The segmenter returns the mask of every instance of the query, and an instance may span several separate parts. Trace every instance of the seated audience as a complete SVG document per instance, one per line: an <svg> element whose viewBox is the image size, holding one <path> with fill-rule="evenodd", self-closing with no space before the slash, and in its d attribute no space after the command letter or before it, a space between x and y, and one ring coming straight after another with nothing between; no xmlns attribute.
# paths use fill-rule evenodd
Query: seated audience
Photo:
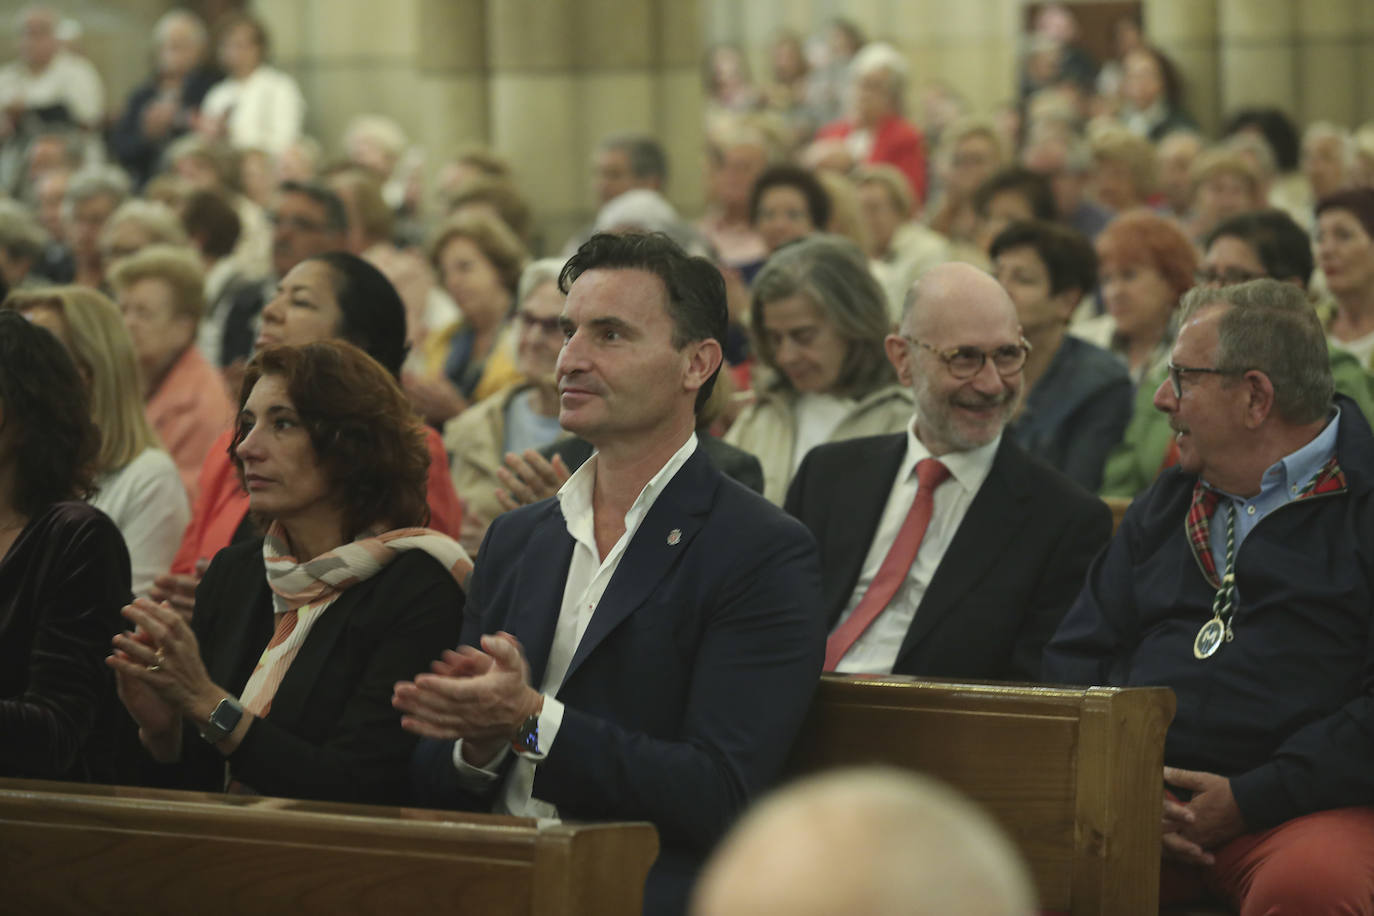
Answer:
<svg viewBox="0 0 1374 916"><path fill-rule="evenodd" d="M188 242L184 229L175 213L169 207L157 202L135 198L123 203L111 214L100 232L99 245L105 286L110 285L110 270L115 263L136 253L151 245L185 246Z"/></svg>
<svg viewBox="0 0 1374 916"><path fill-rule="evenodd" d="M769 255L785 244L823 230L828 225L831 214L830 198L825 188L811 171L794 165L782 164L766 168L754 184L750 198L750 222L763 241Z"/></svg>
<svg viewBox="0 0 1374 916"><path fill-rule="evenodd" d="M228 196L216 190L195 190L188 195L180 212L180 219L190 241L198 253L205 277L203 293L205 308L196 337L196 343L205 359L220 369L221 346L228 313L235 295L258 279L244 271L233 256L241 232L241 223Z"/></svg>
<svg viewBox="0 0 1374 916"><path fill-rule="evenodd" d="M540 448L565 435L558 422L559 394L555 379L555 367L563 340L560 322L564 299L557 282L562 262L556 258L532 262L522 273L517 291L516 326L516 366L524 380L470 407L444 427L444 442L450 454L454 489L464 504L461 543L475 557L489 523L503 509L494 491L503 485L498 476L505 454Z"/></svg>
<svg viewBox="0 0 1374 916"><path fill-rule="evenodd" d="M900 52L889 44L874 42L863 47L853 58L849 71L849 91L846 118L824 126L816 133L816 146L827 146L824 157L832 163L838 153L838 171L846 172L856 165L886 163L899 168L906 177L916 198L924 202L926 195L926 156L924 139L919 129L903 117L907 62Z"/></svg>
<svg viewBox="0 0 1374 916"><path fill-rule="evenodd" d="M1013 438L1023 449L1059 470L1086 489L1095 492L1100 485L1103 465L1112 448L1120 441L1131 415L1135 389L1125 368L1110 352L1067 333L1069 320L1081 299L1097 287L1097 261L1089 240L1070 228L1047 222L1015 222L994 238L990 249L996 278L1013 301L1030 351L1022 371L1025 393L1023 406L1008 428Z"/></svg>
<svg viewBox="0 0 1374 916"><path fill-rule="evenodd" d="M201 107L200 130L210 138L226 140L235 149L258 149L274 155L281 153L301 135L305 112L305 101L294 78L266 63L269 50L267 32L260 20L238 12L224 18L218 25L220 35L218 49L219 62L226 76L206 93Z"/></svg>
<svg viewBox="0 0 1374 916"><path fill-rule="evenodd" d="M960 678L1039 680L1042 649L1082 585L1084 570L1111 533L1111 516L1101 501L1026 454L1003 430L1019 405L1027 347L1012 300L996 281L968 264L946 264L931 269L914 287L898 334L889 334L883 344L902 384L913 393L893 434L819 445L804 458L788 493L785 509L810 528L821 550L823 608L830 631L824 668L843 673L891 673Z"/></svg>
<svg viewBox="0 0 1374 916"><path fill-rule="evenodd" d="M1004 832L981 808L936 780L892 767L847 768L810 777L766 797L737 824L708 862L693 901L692 916L756 916L767 913L814 916L1033 916L1035 895L1026 865Z"/></svg>
<svg viewBox="0 0 1374 916"><path fill-rule="evenodd" d="M67 226L66 236L71 250L74 273L72 283L100 290L104 284L104 264L100 246L101 234L106 222L129 194L129 181L121 170L108 166L91 166L71 175L63 202L63 219Z"/></svg>
<svg viewBox="0 0 1374 916"><path fill-rule="evenodd" d="M266 348L247 365L231 452L254 514L268 525L264 536L221 550L206 571L192 623L168 606L140 598L123 611L135 629L117 636L109 663L116 673L120 697L139 726L139 738L169 784L212 791L226 788L287 797L395 804L408 801L408 761L416 741L389 706L393 684L416 671L458 638L470 561L456 541L423 526L428 458L424 434L395 378L362 350L344 341Z"/></svg>
<svg viewBox="0 0 1374 916"><path fill-rule="evenodd" d="M284 345L300 346L320 340L341 339L360 347L398 378L405 355L404 309L394 288L375 268L355 256L338 251L305 259L288 273L277 294L264 310L256 348ZM195 606L196 588L205 564L229 544L252 539L260 533L249 515L250 504L229 453L234 430L226 430L210 449L198 479L196 501L169 573L158 577L152 595L156 601L167 600L188 617ZM459 536L462 510L451 484L443 443L435 430L423 429L430 458L427 482L430 527L452 537Z"/></svg>
<svg viewBox="0 0 1374 916"><path fill-rule="evenodd" d="M942 181L939 194L925 210L928 226L956 244L973 244L976 235L977 217L973 207L973 196L978 187L1006 164L1003 142L996 126L987 120L965 119L953 123L941 136L938 166Z"/></svg>
<svg viewBox="0 0 1374 916"><path fill-rule="evenodd" d="M99 74L89 60L65 47L58 35L59 20L54 10L43 6L34 5L21 10L17 20L18 58L0 68L0 143L16 135L22 138L36 132L42 125L56 122L92 129L98 128L105 111L104 88Z"/></svg>
<svg viewBox="0 0 1374 916"><path fill-rule="evenodd" d="M0 276L11 290L44 285L51 282L50 278L42 277L37 269L41 265L44 252L49 243L46 233L27 207L15 201L0 198Z"/></svg>
<svg viewBox="0 0 1374 916"><path fill-rule="evenodd" d="M651 821L662 847L645 885L645 913L681 914L700 863L748 801L776 780L817 684L823 636L815 600L819 579L812 540L800 525L747 489L726 481L697 446L696 410L707 400L719 369L727 318L723 281L709 260L688 257L663 236L600 234L583 246L562 273L565 341L558 363L561 423L598 449L552 500L497 516L488 532L470 592L460 652L448 652L395 689L403 726L425 736L412 765L421 804L544 817ZM607 326L624 332L608 341Z"/></svg>
<svg viewBox="0 0 1374 916"><path fill-rule="evenodd" d="M1194 239L1204 239L1221 222L1229 217L1262 209L1266 206L1267 195L1260 174L1253 164L1241 152L1228 148L1208 151L1200 154L1194 163L1190 175L1193 193L1189 228Z"/></svg>
<svg viewBox="0 0 1374 916"><path fill-rule="evenodd" d="M1012 222L1037 220L1047 222L1057 220L1057 205L1049 182L1039 174L1019 166L1013 166L996 172L975 191L973 203L978 222L976 241L981 249L987 252L992 240Z"/></svg>
<svg viewBox="0 0 1374 916"><path fill-rule="evenodd" d="M773 143L763 129L753 124L732 120L709 139L706 188L707 212L695 226L716 251L719 259L725 266L743 271L749 280L768 253L763 240L752 227L749 208L751 192L755 182L772 160Z"/></svg>
<svg viewBox="0 0 1374 916"><path fill-rule="evenodd" d="M461 413L465 408L515 383L520 377L515 365L511 315L520 273L529 257L524 246L501 220L484 214L469 214L452 218L438 232L430 248L431 260L443 287L457 305L462 317L447 329L430 335L426 348L429 362L427 375L407 378L406 387L425 420L439 426Z"/></svg>
<svg viewBox="0 0 1374 916"><path fill-rule="evenodd" d="M1118 114L1125 127L1136 135L1154 143L1176 129L1196 129L1196 124L1182 106L1182 86L1177 70L1171 61L1158 49L1146 44L1127 52L1123 59L1123 77L1121 89L1123 108Z"/></svg>
<svg viewBox="0 0 1374 916"><path fill-rule="evenodd" d="M1214 287L1227 286L1267 277L1290 283L1305 291L1314 266L1309 237L1285 212L1271 209L1237 216L1220 223L1206 240L1203 259L1196 275L1198 285ZM1166 414L1152 408L1154 393L1167 376L1167 364L1156 365L1138 387L1132 417L1120 444L1112 452L1105 467L1101 493L1106 497L1131 498L1150 485L1161 471L1178 462L1178 448ZM1327 340L1335 391L1352 399L1367 419L1374 416L1374 392L1370 378L1354 356Z"/></svg>
<svg viewBox="0 0 1374 916"><path fill-rule="evenodd" d="M1348 188L1355 160L1352 139L1348 130L1327 121L1316 121L1309 125L1303 133L1301 149L1300 170L1306 184L1305 202L1309 205L1306 211L1309 215L1311 206L1329 196Z"/></svg>
<svg viewBox="0 0 1374 916"><path fill-rule="evenodd" d="M1157 153L1149 141L1121 127L1107 126L1089 133L1089 143L1093 162L1089 180L1090 191L1097 203L1118 214L1137 207L1147 206L1155 194L1157 186Z"/></svg>
<svg viewBox="0 0 1374 916"><path fill-rule="evenodd" d="M113 781L121 777L119 726L111 679L100 663L120 626L119 608L130 596L129 559L117 528L105 515L82 501L95 487L100 434L92 421L87 390L75 365L52 335L9 310L0 311L0 526L0 777Z"/></svg>
<svg viewBox="0 0 1374 916"><path fill-rule="evenodd" d="M132 341L139 365L148 420L177 466L188 493L194 499L197 476L215 439L231 427L234 410L222 377L194 344L204 309L204 275L191 249L155 244L115 263L109 277Z"/></svg>
<svg viewBox="0 0 1374 916"><path fill-rule="evenodd" d="M1134 501L1109 546L1093 563L1086 586L1046 650L1045 676L1068 684L1172 687L1178 706L1165 743L1162 905L1217 900L1246 913L1369 913L1374 896L1374 768L1374 713L1369 686L1374 680L1369 634L1374 630L1374 577L1363 532L1372 529L1374 445L1369 424L1350 400L1335 396L1322 328L1300 288L1262 278L1235 286L1196 289L1183 299L1181 327L1154 403L1177 432L1180 461Z"/></svg>
<svg viewBox="0 0 1374 916"><path fill-rule="evenodd" d="M1197 259L1196 249L1174 221L1143 211L1117 216L1097 238L1095 246L1099 262L1099 277L1106 313L1071 326L1071 333L1112 351L1125 362L1135 385L1157 364L1165 360L1172 341L1175 311L1179 297L1193 285Z"/></svg>
<svg viewBox="0 0 1374 916"><path fill-rule="evenodd" d="M1196 191L1195 184L1194 165L1204 149L1204 139L1193 129L1175 129L1162 138L1156 144L1158 187L1161 198L1160 212L1185 223L1191 219Z"/></svg>
<svg viewBox="0 0 1374 916"><path fill-rule="evenodd" d="M48 330L67 348L87 388L92 416L101 434L95 469L96 490L89 501L113 520L123 537L131 563L133 593L140 595L149 593L154 577L166 569L177 549L179 533L190 517L187 493L172 458L163 449L146 417L133 344L117 307L101 293L72 285L12 295L4 302L3 309L16 311Z"/></svg>
<svg viewBox="0 0 1374 916"><path fill-rule="evenodd" d="M755 402L747 406L726 432L724 441L758 457L764 472L764 496L781 505L790 481L809 449L820 443L902 430L910 418L911 396L897 381L882 351L883 339L890 325L886 302L861 253L854 245L832 236L818 236L788 245L770 257L752 286L751 327L759 359L774 375L755 389Z"/></svg>
<svg viewBox="0 0 1374 916"><path fill-rule="evenodd" d="M1352 353L1366 369L1374 370L1374 188L1360 188L1337 192L1321 199L1317 205L1315 241L1318 261L1334 306L1325 322L1327 337L1334 344Z"/></svg>
<svg viewBox="0 0 1374 916"><path fill-rule="evenodd" d="M1057 219L1091 239L1095 238L1110 220L1112 214L1087 196L1087 176L1091 170L1092 160L1086 144L1080 139L1056 130L1033 130L1021 155L1024 166L1049 180L1056 201Z"/></svg>
<svg viewBox="0 0 1374 916"><path fill-rule="evenodd" d="M185 9L172 9L159 18L153 29L156 46L154 75L134 89L125 101L123 112L110 130L109 141L111 151L139 188L158 171L162 155L170 142L191 129L205 95L219 77L205 65L208 37L205 25L199 17Z"/></svg>
<svg viewBox="0 0 1374 916"><path fill-rule="evenodd" d="M857 200L864 225L869 268L884 290L892 320L899 320L906 291L926 269L950 259L950 245L942 236L914 220L914 201L905 177L893 166L881 164L860 169L855 176Z"/></svg>
<svg viewBox="0 0 1374 916"><path fill-rule="evenodd" d="M234 152L222 144L209 142L204 137L194 134L181 137L170 145L165 156L170 170L151 180L145 189L145 196L151 198L156 188L164 179L179 178L185 182L183 198L196 191L208 191L223 195L233 208L240 225L239 236L231 256L241 271L251 277L265 277L275 263L275 226L265 207L244 193L234 177Z"/></svg>

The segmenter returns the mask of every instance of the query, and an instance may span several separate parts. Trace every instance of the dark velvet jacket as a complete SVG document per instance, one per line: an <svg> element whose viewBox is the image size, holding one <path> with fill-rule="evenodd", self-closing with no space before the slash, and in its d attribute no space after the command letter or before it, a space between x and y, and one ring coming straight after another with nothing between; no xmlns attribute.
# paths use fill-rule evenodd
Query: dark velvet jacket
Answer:
<svg viewBox="0 0 1374 916"><path fill-rule="evenodd" d="M115 696L113 674L105 663L113 636L125 628L120 609L131 600L129 556L117 527L105 514L82 502L60 502L31 519L0 563L0 776L107 781L120 781L132 759L132 723Z"/></svg>

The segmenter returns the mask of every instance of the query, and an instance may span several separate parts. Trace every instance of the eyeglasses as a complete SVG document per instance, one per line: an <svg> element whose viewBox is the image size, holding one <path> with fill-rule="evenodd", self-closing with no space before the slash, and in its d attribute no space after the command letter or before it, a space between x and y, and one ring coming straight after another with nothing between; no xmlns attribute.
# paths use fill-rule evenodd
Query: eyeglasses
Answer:
<svg viewBox="0 0 1374 916"><path fill-rule="evenodd" d="M930 351L943 361L953 377L962 380L971 378L979 373L990 357L999 376L1006 377L1014 375L1022 369L1032 348L1029 342L1023 337L1019 344L1002 346L989 351L974 346L963 346L942 350L928 343L909 336L903 336L906 341Z"/></svg>
<svg viewBox="0 0 1374 916"><path fill-rule="evenodd" d="M1266 274L1235 268L1223 270L1215 270L1207 268L1198 268L1193 275L1197 285L1206 286L1225 286L1243 283L1253 280L1264 278Z"/></svg>
<svg viewBox="0 0 1374 916"><path fill-rule="evenodd" d="M284 215L276 213L270 213L268 217L271 224L275 227L284 227L291 230L308 233L324 233L329 227L323 223L310 220L304 217L292 215Z"/></svg>
<svg viewBox="0 0 1374 916"><path fill-rule="evenodd" d="M540 318L522 311L517 313L517 317L525 330L537 330L546 335L562 334L561 318L557 316L546 318Z"/></svg>
<svg viewBox="0 0 1374 916"><path fill-rule="evenodd" d="M1190 373L1224 375L1240 375L1249 370L1243 369L1224 369L1212 367L1195 367L1179 366L1170 361L1167 366L1169 379L1176 398L1182 398L1182 377L1186 374Z"/></svg>

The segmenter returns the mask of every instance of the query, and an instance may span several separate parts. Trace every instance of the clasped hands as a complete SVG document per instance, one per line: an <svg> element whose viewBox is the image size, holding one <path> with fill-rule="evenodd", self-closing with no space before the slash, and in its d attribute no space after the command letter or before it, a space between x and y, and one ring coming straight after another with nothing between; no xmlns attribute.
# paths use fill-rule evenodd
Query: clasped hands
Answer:
<svg viewBox="0 0 1374 916"><path fill-rule="evenodd" d="M1215 774L1166 766L1163 771L1165 784L1193 792L1191 799L1185 803L1164 797L1161 827L1164 855L1177 861L1200 866L1211 866L1216 861L1212 851L1245 832L1245 823L1232 793L1229 779Z"/></svg>
<svg viewBox="0 0 1374 916"><path fill-rule="evenodd" d="M542 709L543 695L530 686L529 667L517 638L503 631L481 637L481 649L469 646L447 651L431 665L431 672L418 674L414 680L396 683L391 704L402 713L401 727L421 736L445 740L463 740L463 759L477 767L490 763L518 732L524 721Z"/></svg>
<svg viewBox="0 0 1374 916"><path fill-rule="evenodd" d="M212 682L201 658L197 640L183 616L167 602L159 603L140 597L121 612L136 627L113 637L114 650L106 662L115 672L118 695L139 726L140 738L155 758L166 762L176 759L180 752L181 719L188 716L198 721L207 721L214 708L227 693Z"/></svg>

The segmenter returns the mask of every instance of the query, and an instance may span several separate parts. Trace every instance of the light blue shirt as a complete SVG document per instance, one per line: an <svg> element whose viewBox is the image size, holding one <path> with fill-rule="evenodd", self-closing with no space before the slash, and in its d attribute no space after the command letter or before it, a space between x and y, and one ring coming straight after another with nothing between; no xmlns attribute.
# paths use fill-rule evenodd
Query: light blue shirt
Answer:
<svg viewBox="0 0 1374 916"><path fill-rule="evenodd" d="M1311 441L1267 468L1262 478L1260 492L1247 500L1217 489L1222 498L1212 519L1209 534L1211 548L1219 577L1226 572L1226 507L1228 503L1235 508L1235 549L1237 553L1245 538L1260 520L1278 508L1294 500L1308 483L1335 454L1340 411L1337 407L1335 413L1320 433Z"/></svg>

